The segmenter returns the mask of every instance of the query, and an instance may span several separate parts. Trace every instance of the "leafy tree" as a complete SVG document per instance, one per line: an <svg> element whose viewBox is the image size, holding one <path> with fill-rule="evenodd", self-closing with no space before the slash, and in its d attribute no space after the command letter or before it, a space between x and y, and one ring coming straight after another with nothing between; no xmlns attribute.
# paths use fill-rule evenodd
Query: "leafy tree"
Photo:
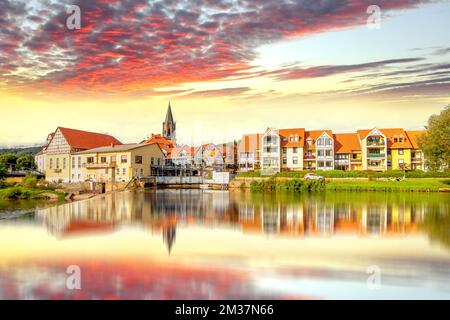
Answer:
<svg viewBox="0 0 450 320"><path fill-rule="evenodd" d="M419 145L424 154L426 160L426 164L432 171L445 170L450 169L450 105L449 105L443 109L439 115L433 115L429 118L427 127L428 133L423 136L419 139Z"/></svg>
<svg viewBox="0 0 450 320"><path fill-rule="evenodd" d="M2 154L4 155L0 155L0 166L2 166L7 169L9 169L11 165L12 166L14 170L17 161L17 157L15 155L11 154Z"/></svg>
<svg viewBox="0 0 450 320"><path fill-rule="evenodd" d="M16 166L17 170L24 170L35 169L35 162L34 157L30 155L25 155L27 156L22 156L18 158L17 157Z"/></svg>
<svg viewBox="0 0 450 320"><path fill-rule="evenodd" d="M0 164L0 180L2 180L7 174L7 172L4 166Z"/></svg>

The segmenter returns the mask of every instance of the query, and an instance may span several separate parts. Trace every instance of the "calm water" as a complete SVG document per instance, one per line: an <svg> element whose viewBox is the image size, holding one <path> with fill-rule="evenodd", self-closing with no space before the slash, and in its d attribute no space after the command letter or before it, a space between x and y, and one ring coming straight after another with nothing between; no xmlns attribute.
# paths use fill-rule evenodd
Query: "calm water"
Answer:
<svg viewBox="0 0 450 320"><path fill-rule="evenodd" d="M252 299L256 298L293 299L346 299L350 298L373 299L423 298L450 299L450 197L445 194L379 193L333 193L306 195L187 190L160 190L119 193L85 201L44 208L38 203L0 203L0 299ZM67 290L67 268L71 265L79 266L81 271L81 290Z"/></svg>

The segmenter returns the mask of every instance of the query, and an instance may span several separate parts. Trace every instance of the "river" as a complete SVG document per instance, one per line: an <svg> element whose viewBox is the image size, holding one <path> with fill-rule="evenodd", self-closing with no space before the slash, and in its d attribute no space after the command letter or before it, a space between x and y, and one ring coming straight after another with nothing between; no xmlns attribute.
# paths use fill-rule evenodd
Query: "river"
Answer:
<svg viewBox="0 0 450 320"><path fill-rule="evenodd" d="M172 189L119 192L83 201L50 206L32 202L2 202L0 208L0 299L353 299L450 299L450 196L438 193L382 193L346 192L307 194L279 193L254 193L239 191L173 190Z"/></svg>

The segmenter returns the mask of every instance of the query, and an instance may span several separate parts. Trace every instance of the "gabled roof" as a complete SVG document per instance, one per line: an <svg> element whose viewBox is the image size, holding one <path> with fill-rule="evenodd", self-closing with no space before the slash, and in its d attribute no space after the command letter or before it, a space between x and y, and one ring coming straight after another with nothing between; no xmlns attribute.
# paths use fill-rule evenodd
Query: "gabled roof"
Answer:
<svg viewBox="0 0 450 320"><path fill-rule="evenodd" d="M278 130L278 134L280 135L281 141L281 146L284 147L303 147L305 142L304 140L305 138L305 129L303 128L295 128L291 129L282 129ZM290 141L290 136L298 136L298 141Z"/></svg>
<svg viewBox="0 0 450 320"><path fill-rule="evenodd" d="M315 143L317 139L325 133L327 133L332 139L333 137L333 135L332 130L315 130L311 131L305 131L305 139L304 148L307 149L315 149ZM313 143L310 147L307 143L307 141L308 139L312 139Z"/></svg>
<svg viewBox="0 0 450 320"><path fill-rule="evenodd" d="M111 135L97 133L67 128L62 127L58 127L58 128L72 149L81 149L83 150L95 148L102 146L108 146L112 144L117 145L121 145L122 143Z"/></svg>
<svg viewBox="0 0 450 320"><path fill-rule="evenodd" d="M406 133L410 141L413 148L415 149L419 149L419 145L418 142L419 138L427 133L427 131L425 130L416 130L414 131L406 131Z"/></svg>
<svg viewBox="0 0 450 320"><path fill-rule="evenodd" d="M339 154L340 153L351 153L355 151L360 151L361 149L360 141L357 134L355 133L341 133L339 134L334 134L334 143L335 153Z"/></svg>
<svg viewBox="0 0 450 320"><path fill-rule="evenodd" d="M260 145L261 139L263 135L258 133L254 134L248 134L244 135L239 143L238 148L238 152L255 152L260 149Z"/></svg>
<svg viewBox="0 0 450 320"><path fill-rule="evenodd" d="M408 136L403 128L396 128L380 129L374 128L381 132L387 139L387 146L392 149L412 148L412 145ZM361 140L365 139L374 129L365 129L361 130L358 130L358 135ZM400 142L400 137L403 137L402 142ZM397 138L397 142L395 142L395 138Z"/></svg>
<svg viewBox="0 0 450 320"><path fill-rule="evenodd" d="M195 152L195 147L185 146L181 147L176 147L171 150L171 154L170 156L171 158L184 157L193 157ZM187 151L185 155L181 155L182 150L183 151Z"/></svg>

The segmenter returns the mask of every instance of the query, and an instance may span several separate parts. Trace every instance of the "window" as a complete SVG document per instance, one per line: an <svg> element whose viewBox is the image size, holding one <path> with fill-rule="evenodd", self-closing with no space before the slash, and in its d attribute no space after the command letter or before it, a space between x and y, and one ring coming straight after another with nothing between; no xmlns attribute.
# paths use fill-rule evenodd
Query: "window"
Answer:
<svg viewBox="0 0 450 320"><path fill-rule="evenodd" d="M394 143L398 142L398 140L395 136L394 141Z"/></svg>
<svg viewBox="0 0 450 320"><path fill-rule="evenodd" d="M326 167L332 168L331 167L333 166L332 162L328 161L326 163Z"/></svg>
<svg viewBox="0 0 450 320"><path fill-rule="evenodd" d="M144 169L142 168L141 167L140 172L141 176L145 175L144 174Z"/></svg>
<svg viewBox="0 0 450 320"><path fill-rule="evenodd" d="M76 158L72 158L72 169L75 169L75 166Z"/></svg>
<svg viewBox="0 0 450 320"><path fill-rule="evenodd" d="M324 150L318 150L318 156L320 157L324 156Z"/></svg>
<svg viewBox="0 0 450 320"><path fill-rule="evenodd" d="M107 161L107 160L106 156L102 156L100 159L101 164L102 163L106 163Z"/></svg>
<svg viewBox="0 0 450 320"><path fill-rule="evenodd" d="M298 153L298 148L296 147L293 148L293 152L294 154Z"/></svg>
<svg viewBox="0 0 450 320"><path fill-rule="evenodd" d="M287 153L287 149L288 148L284 147L282 149L283 154L286 154Z"/></svg>
<svg viewBox="0 0 450 320"><path fill-rule="evenodd" d="M80 181L81 178L81 174L78 174L78 178Z"/></svg>
<svg viewBox="0 0 450 320"><path fill-rule="evenodd" d="M123 171L123 175L126 175L126 168L123 168L122 173Z"/></svg>
<svg viewBox="0 0 450 320"><path fill-rule="evenodd" d="M296 157L293 157L293 164L296 165L298 164L298 157L294 156Z"/></svg>
<svg viewBox="0 0 450 320"><path fill-rule="evenodd" d="M53 167L53 160L51 157L50 162L50 169L54 168Z"/></svg>
<svg viewBox="0 0 450 320"><path fill-rule="evenodd" d="M82 156L78 157L78 168L81 168L82 157L80 157Z"/></svg>
<svg viewBox="0 0 450 320"><path fill-rule="evenodd" d="M59 169L59 165L60 161L59 163L59 158L57 158L56 161L56 168Z"/></svg>
<svg viewBox="0 0 450 320"><path fill-rule="evenodd" d="M322 146L323 144L323 139L319 139L317 142L318 147L319 146Z"/></svg>
<svg viewBox="0 0 450 320"><path fill-rule="evenodd" d="M94 157L87 157L87 163L94 163Z"/></svg>
<svg viewBox="0 0 450 320"><path fill-rule="evenodd" d="M127 163L127 155L122 155L121 158L121 163Z"/></svg>
<svg viewBox="0 0 450 320"><path fill-rule="evenodd" d="M158 167L161 163L161 158L158 158L157 161Z"/></svg>
<svg viewBox="0 0 450 320"><path fill-rule="evenodd" d="M398 152L399 155L404 155L404 149L399 149Z"/></svg>
<svg viewBox="0 0 450 320"><path fill-rule="evenodd" d="M318 167L320 168L324 167L324 162L323 161L319 161L317 164Z"/></svg>
<svg viewBox="0 0 450 320"><path fill-rule="evenodd" d="M116 170L116 174L119 175L120 175L120 168L117 168Z"/></svg>
<svg viewBox="0 0 450 320"><path fill-rule="evenodd" d="M326 150L325 153L327 157L328 157L332 156L331 151L332 150Z"/></svg>
<svg viewBox="0 0 450 320"><path fill-rule="evenodd" d="M330 139L326 139L325 142L326 146L331 146L332 144L332 140Z"/></svg>
<svg viewBox="0 0 450 320"><path fill-rule="evenodd" d="M72 180L74 180L74 176L76 175L72 174Z"/></svg>
<svg viewBox="0 0 450 320"><path fill-rule="evenodd" d="M138 169L136 167L135 172L135 176L138 176Z"/></svg>
<svg viewBox="0 0 450 320"><path fill-rule="evenodd" d="M404 164L404 159L399 159L398 163L400 164Z"/></svg>
<svg viewBox="0 0 450 320"><path fill-rule="evenodd" d="M135 158L135 163L138 164L142 164L142 156L140 156L136 155Z"/></svg>
<svg viewBox="0 0 450 320"><path fill-rule="evenodd" d="M154 157L151 157L151 165L154 165ZM242 155L245 155L245 153L242 153Z"/></svg>
<svg viewBox="0 0 450 320"><path fill-rule="evenodd" d="M66 158L63 158L63 169L67 168L66 167Z"/></svg>
<svg viewBox="0 0 450 320"><path fill-rule="evenodd" d="M285 157L283 157L282 161L283 165L286 165L287 163L287 158Z"/></svg>
<svg viewBox="0 0 450 320"><path fill-rule="evenodd" d="M111 157L111 162L116 162L116 156L114 155L112 156Z"/></svg>

